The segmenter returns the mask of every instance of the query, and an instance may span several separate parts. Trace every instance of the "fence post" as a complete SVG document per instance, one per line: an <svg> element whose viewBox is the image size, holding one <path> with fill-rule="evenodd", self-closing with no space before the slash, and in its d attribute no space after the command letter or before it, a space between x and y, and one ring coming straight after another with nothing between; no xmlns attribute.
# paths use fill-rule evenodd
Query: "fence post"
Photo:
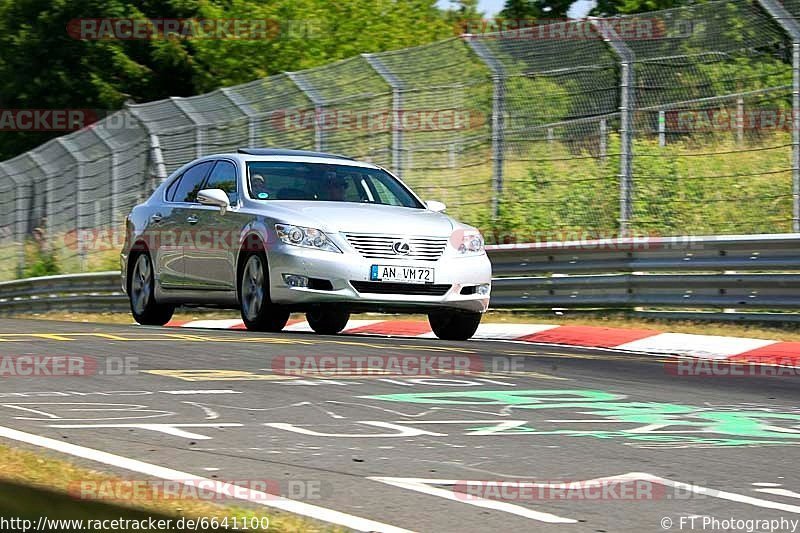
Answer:
<svg viewBox="0 0 800 533"><path fill-rule="evenodd" d="M124 107L136 121L137 120L149 137L149 153L151 174L143 177L148 181L143 183L144 189L153 188L141 192L146 195L162 181L168 177L166 166L163 155L158 134L154 132L146 120L139 115L136 110L126 103ZM157 179L156 183L151 183L153 178Z"/></svg>
<svg viewBox="0 0 800 533"><path fill-rule="evenodd" d="M744 124L745 120L744 105L744 99L740 96L737 100L736 133L737 131L737 142L740 146L744 140Z"/></svg>
<svg viewBox="0 0 800 533"><path fill-rule="evenodd" d="M632 185L633 143L633 114L635 107L635 82L634 67L635 57L632 51L617 34L610 24L600 24L597 19L590 19L591 23L620 60L621 73L620 88L620 171L619 176L620 184L620 237L626 237L630 235L630 230L632 207Z"/></svg>
<svg viewBox="0 0 800 533"><path fill-rule="evenodd" d="M105 128L101 124L96 127L92 128L92 131L108 150L111 156L110 169L111 191L109 223L113 232L117 219L117 213L119 210L119 154L114 148L110 141L109 135Z"/></svg>
<svg viewBox="0 0 800 533"><path fill-rule="evenodd" d="M25 198L22 194L23 190L28 191L30 190L29 184L18 181L5 163L0 163L0 173L6 176L12 182L15 193L14 222L14 240L17 245L16 255L17 255L16 278L22 278L25 270L25 257L26 219L23 215L27 213L25 206Z"/></svg>
<svg viewBox="0 0 800 533"><path fill-rule="evenodd" d="M301 73L297 72L287 72L286 75L309 99L315 107L315 149L319 151L324 151L325 147L324 124L322 124L324 107L325 102L321 95L303 78Z"/></svg>
<svg viewBox="0 0 800 533"><path fill-rule="evenodd" d="M465 33L462 37L480 59L485 63L492 73L493 92L492 101L492 131L491 136L492 142L493 178L492 216L497 218L499 210L499 205L503 190L505 145L505 86L506 72L501 62L497 60L491 52L477 36Z"/></svg>
<svg viewBox="0 0 800 533"><path fill-rule="evenodd" d="M195 128L196 157L202 157L204 153L205 135L205 124L197 121L195 118L194 114L189 108L188 110L185 103L180 97L170 97L170 101L192 122Z"/></svg>
<svg viewBox="0 0 800 533"><path fill-rule="evenodd" d="M792 43L792 69L793 73L792 94L792 227L793 232L800 232L800 23L778 0L757 0L763 9L781 26L791 39Z"/></svg>
<svg viewBox="0 0 800 533"><path fill-rule="evenodd" d="M152 158L152 175L159 180L159 183L168 177L158 135L156 134L150 134L150 151Z"/></svg>
<svg viewBox="0 0 800 533"><path fill-rule="evenodd" d="M662 147L666 146L666 118L664 110L659 110L658 115L658 130L659 146Z"/></svg>
<svg viewBox="0 0 800 533"><path fill-rule="evenodd" d="M394 173L402 179L404 162L403 152L404 148L403 143L402 117L403 107L403 94L404 84L401 80L391 73L384 63L378 57L373 54L360 54L368 63L386 82L392 90L392 119L390 123L392 124L392 164Z"/></svg>
<svg viewBox="0 0 800 533"><path fill-rule="evenodd" d="M607 148L608 134L607 119L604 118L600 120L599 127L599 149L600 161L605 162L607 155Z"/></svg>
<svg viewBox="0 0 800 533"><path fill-rule="evenodd" d="M221 88L220 92L229 100L247 117L248 123L248 147L257 147L256 137L257 137L255 113L251 106L245 103L238 94L232 92L230 88Z"/></svg>
<svg viewBox="0 0 800 533"><path fill-rule="evenodd" d="M27 153L31 160L39 170L44 179L45 189L44 209L41 218L43 221L41 228L44 233L46 239L52 238L52 226L53 222L52 217L52 207L54 203L52 176L46 169L46 165L37 152L32 150ZM38 224L39 220L33 223Z"/></svg>
<svg viewBox="0 0 800 533"><path fill-rule="evenodd" d="M80 271L87 272L87 247L85 231L89 226L84 219L88 214L86 211L86 206L87 200L85 191L82 189L85 175L85 166L86 160L80 149L72 144L67 138L59 137L56 140L71 157L75 162L77 168L76 199L76 217L75 226L77 241Z"/></svg>

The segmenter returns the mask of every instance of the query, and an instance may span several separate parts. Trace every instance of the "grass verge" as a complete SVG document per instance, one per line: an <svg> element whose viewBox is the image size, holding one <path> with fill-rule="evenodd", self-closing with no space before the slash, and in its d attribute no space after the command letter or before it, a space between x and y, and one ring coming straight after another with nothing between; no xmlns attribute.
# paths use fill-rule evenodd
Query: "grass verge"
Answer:
<svg viewBox="0 0 800 533"><path fill-rule="evenodd" d="M79 482L89 482L95 487L113 487L125 478L111 476L102 472L81 467L64 460L48 455L44 455L27 450L0 445L0 516L25 518L34 520L43 515L51 519L109 519L124 518L132 520L145 520L149 517L175 520L181 517L199 519L250 518L269 517L269 532L336 532L344 531L289 514L266 509L253 509L236 506L229 506L196 499L160 499L154 497L124 502L75 498L71 493ZM248 531L267 531L267 529L251 529Z"/></svg>

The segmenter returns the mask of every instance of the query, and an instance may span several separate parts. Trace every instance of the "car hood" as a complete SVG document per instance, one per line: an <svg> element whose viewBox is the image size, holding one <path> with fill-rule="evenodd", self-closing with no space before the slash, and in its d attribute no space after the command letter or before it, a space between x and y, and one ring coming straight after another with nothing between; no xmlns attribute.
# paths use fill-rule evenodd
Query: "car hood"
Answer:
<svg viewBox="0 0 800 533"><path fill-rule="evenodd" d="M449 237L457 226L448 215L427 210L393 206L344 202L276 200L268 202L265 211L280 222L315 227L328 232L395 234Z"/></svg>

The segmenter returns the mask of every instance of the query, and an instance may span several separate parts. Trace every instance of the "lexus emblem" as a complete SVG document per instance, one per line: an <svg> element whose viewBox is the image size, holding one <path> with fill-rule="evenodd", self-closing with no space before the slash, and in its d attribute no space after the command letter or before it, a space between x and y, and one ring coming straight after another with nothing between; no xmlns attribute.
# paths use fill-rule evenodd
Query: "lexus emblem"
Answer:
<svg viewBox="0 0 800 533"><path fill-rule="evenodd" d="M409 255L411 252L411 246L409 241L404 239L404 240L395 241L392 245L393 251L398 255Z"/></svg>

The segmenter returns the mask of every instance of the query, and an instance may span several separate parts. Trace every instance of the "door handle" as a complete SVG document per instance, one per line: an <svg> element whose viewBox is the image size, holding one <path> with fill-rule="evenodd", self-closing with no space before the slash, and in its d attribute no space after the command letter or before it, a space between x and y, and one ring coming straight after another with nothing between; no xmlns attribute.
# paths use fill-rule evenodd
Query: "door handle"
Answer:
<svg viewBox="0 0 800 533"><path fill-rule="evenodd" d="M150 218L151 222L156 223L160 222L162 219L163 218L161 214L160 213L156 213L150 216Z"/></svg>
<svg viewBox="0 0 800 533"><path fill-rule="evenodd" d="M198 217L194 215L191 215L187 217L186 220L189 224L195 224L199 221Z"/></svg>

